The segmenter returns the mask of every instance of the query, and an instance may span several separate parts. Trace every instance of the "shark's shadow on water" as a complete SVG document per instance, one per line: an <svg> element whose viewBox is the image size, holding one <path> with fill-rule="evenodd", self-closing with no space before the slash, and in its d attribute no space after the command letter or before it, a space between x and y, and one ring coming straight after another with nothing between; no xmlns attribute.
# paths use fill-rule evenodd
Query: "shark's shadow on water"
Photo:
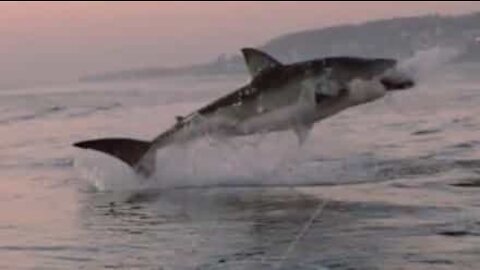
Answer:
<svg viewBox="0 0 480 270"><path fill-rule="evenodd" d="M125 245L136 245L147 244L149 249L160 250L169 249L180 250L174 258L165 257L161 260L178 267L184 263L181 258L187 256L182 250L188 248L195 250L195 255L191 256L192 264L202 269L234 269L250 266L256 269L272 269L280 263L287 269L359 269L381 269L384 263L394 262L405 255L392 253L389 240L405 237L430 235L433 229L428 226L409 226L379 225L374 221L381 220L423 217L439 211L451 212L455 210L429 207L400 206L380 203L331 201L326 202L323 198L304 194L290 188L184 188L186 189L162 190L122 194L100 193L86 194L87 207L81 212L84 227L94 235L107 231L128 240ZM325 207L289 254L285 256L286 251L298 235L302 228L319 206L326 203ZM418 254L417 259L423 256Z"/></svg>

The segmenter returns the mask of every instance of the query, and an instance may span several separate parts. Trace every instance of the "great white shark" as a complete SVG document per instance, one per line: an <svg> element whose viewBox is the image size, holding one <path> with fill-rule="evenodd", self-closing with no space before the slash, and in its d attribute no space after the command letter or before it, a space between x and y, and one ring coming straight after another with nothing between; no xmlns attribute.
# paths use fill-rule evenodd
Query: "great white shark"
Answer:
<svg viewBox="0 0 480 270"><path fill-rule="evenodd" d="M241 49L248 69L252 77L250 83L232 92L217 99L186 116L177 116L176 123L151 141L147 141L125 138L107 138L77 142L73 146L99 151L115 157L129 165L140 175L147 177L155 172L155 158L157 150L168 145L192 140L205 135L237 136L286 130L293 130L297 136L300 144L304 142L315 123L348 108L376 100L384 96L387 92L412 88L415 84L413 79L401 71L396 60L380 58L372 59L353 57L331 57L290 64L283 64L266 53L252 48Z"/></svg>

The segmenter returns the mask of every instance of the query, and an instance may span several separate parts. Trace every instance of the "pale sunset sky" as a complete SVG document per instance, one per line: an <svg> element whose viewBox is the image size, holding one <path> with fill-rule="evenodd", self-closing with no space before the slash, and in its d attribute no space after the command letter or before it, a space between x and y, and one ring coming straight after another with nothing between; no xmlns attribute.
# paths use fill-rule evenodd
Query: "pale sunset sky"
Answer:
<svg viewBox="0 0 480 270"><path fill-rule="evenodd" d="M0 2L0 87L29 83L42 82L69 81L84 75L131 68L155 66L176 66L207 61L212 59L223 53L231 54L242 47L262 45L271 38L290 32L340 24L362 22L374 19L430 14L459 14L480 11L480 2L284 2L135 2Z"/></svg>

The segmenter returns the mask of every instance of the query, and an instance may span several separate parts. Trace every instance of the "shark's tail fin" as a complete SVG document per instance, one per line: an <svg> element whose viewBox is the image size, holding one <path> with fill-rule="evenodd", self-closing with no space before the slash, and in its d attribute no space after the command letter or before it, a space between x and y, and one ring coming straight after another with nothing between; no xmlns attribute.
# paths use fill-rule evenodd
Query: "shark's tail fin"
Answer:
<svg viewBox="0 0 480 270"><path fill-rule="evenodd" d="M155 171L155 152L149 151L151 144L150 142L132 139L122 138L103 138L105 139L100 139L78 142L73 146L85 149L90 149L105 153L119 159L130 166L138 173L146 177L150 176Z"/></svg>

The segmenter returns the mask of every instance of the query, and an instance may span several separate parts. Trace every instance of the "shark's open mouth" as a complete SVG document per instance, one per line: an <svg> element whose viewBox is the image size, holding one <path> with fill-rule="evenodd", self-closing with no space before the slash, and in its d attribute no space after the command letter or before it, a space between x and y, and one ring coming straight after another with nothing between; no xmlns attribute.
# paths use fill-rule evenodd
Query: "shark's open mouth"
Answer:
<svg viewBox="0 0 480 270"><path fill-rule="evenodd" d="M415 86L415 82L414 81L411 77L407 75L402 72L400 72L395 69L391 70L389 70L380 80L380 81L383 85L387 91L403 90L411 88Z"/></svg>
<svg viewBox="0 0 480 270"><path fill-rule="evenodd" d="M387 78L383 78L382 80L381 78L381 82L387 91L404 90L411 88L415 86L415 82L414 81L409 79L399 80Z"/></svg>

